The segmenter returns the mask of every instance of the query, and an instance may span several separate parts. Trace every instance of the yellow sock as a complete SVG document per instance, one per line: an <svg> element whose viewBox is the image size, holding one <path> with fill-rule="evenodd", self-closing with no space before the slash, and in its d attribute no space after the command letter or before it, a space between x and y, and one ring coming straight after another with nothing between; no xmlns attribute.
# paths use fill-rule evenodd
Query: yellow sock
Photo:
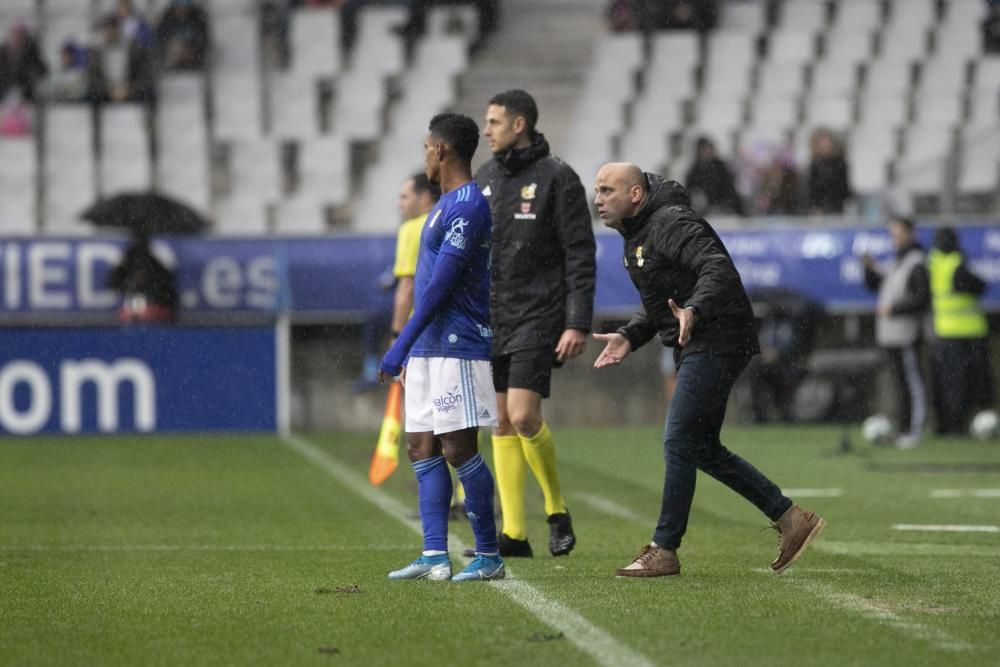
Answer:
<svg viewBox="0 0 1000 667"><path fill-rule="evenodd" d="M450 465L448 468L452 477L453 493L452 505L464 506L465 496L464 488L458 479L454 469Z"/></svg>
<svg viewBox="0 0 1000 667"><path fill-rule="evenodd" d="M499 492L502 515L502 532L513 539L523 540L527 538L524 500L526 467L521 442L519 436L500 436L494 435L492 439L496 486Z"/></svg>
<svg viewBox="0 0 1000 667"><path fill-rule="evenodd" d="M554 442L551 432L547 424L543 423L538 433L530 437L520 436L524 456L541 487L544 495L546 514L566 513L566 506L561 491L556 465Z"/></svg>

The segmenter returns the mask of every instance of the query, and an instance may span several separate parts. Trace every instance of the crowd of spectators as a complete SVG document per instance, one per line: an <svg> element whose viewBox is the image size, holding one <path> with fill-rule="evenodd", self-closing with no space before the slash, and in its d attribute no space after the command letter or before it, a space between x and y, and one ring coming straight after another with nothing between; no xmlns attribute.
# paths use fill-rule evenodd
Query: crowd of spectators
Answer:
<svg viewBox="0 0 1000 667"><path fill-rule="evenodd" d="M719 156L712 140L706 136L697 139L695 160L685 175L684 184L691 193L694 206L703 214L740 215L801 215L806 214L839 215L845 213L845 207L852 197L848 166L841 143L833 132L826 128L818 128L810 136L810 161L801 168L796 164L791 150L781 145L768 143L752 144L743 151L732 166Z"/></svg>
<svg viewBox="0 0 1000 667"><path fill-rule="evenodd" d="M10 135L13 124L9 119L25 115L27 106L44 99L59 103L94 103L133 102L151 104L155 102L156 79L159 72L173 70L200 70L206 65L210 44L207 14L194 0L172 0L154 23L136 9L131 0L120 0L113 11L98 18L91 41L70 35L61 45L57 63L46 63L37 37L25 23L14 23L0 47L0 97L5 133Z"/></svg>
<svg viewBox="0 0 1000 667"><path fill-rule="evenodd" d="M609 27L615 32L633 31L690 30L707 31L716 26L718 14L716 0L611 0L606 11Z"/></svg>

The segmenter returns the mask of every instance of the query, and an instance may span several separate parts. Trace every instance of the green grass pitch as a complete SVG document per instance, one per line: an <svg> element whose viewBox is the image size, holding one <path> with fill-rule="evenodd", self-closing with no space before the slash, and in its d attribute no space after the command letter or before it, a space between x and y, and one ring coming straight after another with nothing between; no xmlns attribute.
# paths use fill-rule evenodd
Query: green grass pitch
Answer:
<svg viewBox="0 0 1000 667"><path fill-rule="evenodd" d="M821 496L797 499L829 520L823 536L795 567L778 577L765 569L775 553L775 534L754 508L710 478L700 477L689 532L680 554L684 574L670 579L620 580L611 575L649 539L658 509L663 466L658 428L573 429L554 425L564 487L580 544L568 558L549 558L540 493L529 476L529 521L534 560L508 560L513 576L500 584L387 581L386 573L417 556L415 481L406 462L382 488L370 491L364 478L375 434L300 437L295 447L273 436L4 439L0 442L0 665L578 665L607 664L748 665L995 665L1000 663L1000 532L1000 479L1000 442L928 440L919 450L874 449L856 442L852 453L838 452L838 428L731 427L723 440L785 487ZM980 533L893 529L898 524L986 527ZM472 542L467 522L455 521L450 528L461 541Z"/></svg>

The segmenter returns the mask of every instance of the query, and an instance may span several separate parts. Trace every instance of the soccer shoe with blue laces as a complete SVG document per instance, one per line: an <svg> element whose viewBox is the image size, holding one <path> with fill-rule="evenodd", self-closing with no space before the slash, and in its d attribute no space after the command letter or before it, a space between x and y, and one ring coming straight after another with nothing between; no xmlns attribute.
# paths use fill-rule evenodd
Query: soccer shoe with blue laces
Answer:
<svg viewBox="0 0 1000 667"><path fill-rule="evenodd" d="M502 558L498 555L489 556L480 554L475 557L464 570L451 579L454 582L469 581L482 581L502 579L505 577L505 567Z"/></svg>
<svg viewBox="0 0 1000 667"><path fill-rule="evenodd" d="M412 580L416 579L439 580L451 580L452 569L449 557L445 554L430 556L422 555L404 568L390 572L387 577L391 580Z"/></svg>

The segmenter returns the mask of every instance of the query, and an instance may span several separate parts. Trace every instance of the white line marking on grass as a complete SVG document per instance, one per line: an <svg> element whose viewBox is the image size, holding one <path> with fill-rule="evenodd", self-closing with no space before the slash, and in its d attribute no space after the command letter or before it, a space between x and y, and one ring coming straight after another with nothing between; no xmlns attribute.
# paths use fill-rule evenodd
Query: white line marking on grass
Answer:
<svg viewBox="0 0 1000 667"><path fill-rule="evenodd" d="M1000 489L995 488L991 489L935 489L930 491L929 497L939 499L945 499L966 497L981 498L1000 499Z"/></svg>
<svg viewBox="0 0 1000 667"><path fill-rule="evenodd" d="M786 497L809 498L834 498L844 496L844 490L837 488L785 488L781 490Z"/></svg>
<svg viewBox="0 0 1000 667"><path fill-rule="evenodd" d="M853 556L899 556L922 557L990 557L995 558L1000 557L1000 547L992 547L977 545L891 542L845 542L820 540L814 543L811 547L829 554Z"/></svg>
<svg viewBox="0 0 1000 667"><path fill-rule="evenodd" d="M830 586L814 581L806 581L791 579L784 579L798 587L809 591L821 597L833 605L847 611L859 614L889 627L910 638L929 642L935 648L947 651L966 651L975 648L972 644L953 637L940 628L905 619L885 607L856 594L838 591Z"/></svg>
<svg viewBox="0 0 1000 667"><path fill-rule="evenodd" d="M623 505L603 496L589 493L575 493L574 497L578 499L595 510L604 514L618 518L645 524L650 522L649 520Z"/></svg>
<svg viewBox="0 0 1000 667"><path fill-rule="evenodd" d="M962 532L985 533L1000 533L1000 526L992 525L959 525L943 524L939 525L933 524L893 524L891 529L901 531L945 532Z"/></svg>
<svg viewBox="0 0 1000 667"><path fill-rule="evenodd" d="M163 544L81 545L48 545L34 544L32 545L0 545L0 552L21 552L25 551L40 552L141 552L210 551L255 551L266 552L270 551L281 552L310 551L359 551L382 550L397 550L405 547L398 545L227 545L201 545Z"/></svg>
<svg viewBox="0 0 1000 667"><path fill-rule="evenodd" d="M550 598L523 580L514 579L508 567L508 580L490 583L545 624L563 633L567 640L599 664L608 667L624 664L653 667L654 662L621 642L606 631L596 626L575 611ZM316 465L345 486L421 536L422 530L419 520L409 518L410 511L405 505L369 484L366 479L308 441L293 435L280 438L284 444ZM458 554L466 547L458 537L449 532L449 543Z"/></svg>

